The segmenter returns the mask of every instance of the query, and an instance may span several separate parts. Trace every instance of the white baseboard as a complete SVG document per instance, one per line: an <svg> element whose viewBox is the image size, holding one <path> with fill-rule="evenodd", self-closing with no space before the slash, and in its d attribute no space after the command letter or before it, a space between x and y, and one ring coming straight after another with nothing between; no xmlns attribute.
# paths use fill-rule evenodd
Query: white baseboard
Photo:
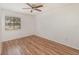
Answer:
<svg viewBox="0 0 79 59"><path fill-rule="evenodd" d="M4 42L17 39L30 36L35 34L29 34L27 35L26 35L15 37L8 39L2 39L0 42Z"/></svg>

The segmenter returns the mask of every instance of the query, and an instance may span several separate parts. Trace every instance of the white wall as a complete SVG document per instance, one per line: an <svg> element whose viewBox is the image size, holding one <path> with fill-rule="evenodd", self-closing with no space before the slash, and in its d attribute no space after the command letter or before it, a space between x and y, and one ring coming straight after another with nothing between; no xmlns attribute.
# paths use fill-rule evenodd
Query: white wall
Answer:
<svg viewBox="0 0 79 59"><path fill-rule="evenodd" d="M38 14L36 20L37 18L37 35L39 35L39 36L47 38L51 40L56 41L63 44L73 47L79 49L79 5L74 5L76 4L72 5L74 4L67 6L53 9L52 6L47 10L46 11L48 12L45 12L39 15Z"/></svg>
<svg viewBox="0 0 79 59"><path fill-rule="evenodd" d="M2 13L0 9L0 41L1 43L2 35L2 27L1 20L2 14L1 16Z"/></svg>
<svg viewBox="0 0 79 59"><path fill-rule="evenodd" d="M27 14L16 13L16 12L6 10L2 10L2 20L1 18L2 22L2 37L1 41L6 41L18 38L23 37L34 34L35 30L35 16ZM21 29L20 30L6 31L5 30L5 16L11 16L20 17L21 19Z"/></svg>

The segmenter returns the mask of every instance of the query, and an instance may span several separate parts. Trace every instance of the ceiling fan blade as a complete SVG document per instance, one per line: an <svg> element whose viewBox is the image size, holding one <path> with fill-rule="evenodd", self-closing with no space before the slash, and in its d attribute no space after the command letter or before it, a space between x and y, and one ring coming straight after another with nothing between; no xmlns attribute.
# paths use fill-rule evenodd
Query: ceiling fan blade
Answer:
<svg viewBox="0 0 79 59"><path fill-rule="evenodd" d="M30 8L21 8L24 9L32 9Z"/></svg>
<svg viewBox="0 0 79 59"><path fill-rule="evenodd" d="M40 5L38 6L33 7L35 8L44 7L42 6L44 5Z"/></svg>
<svg viewBox="0 0 79 59"><path fill-rule="evenodd" d="M39 11L40 12L43 10L37 9L33 9Z"/></svg>
<svg viewBox="0 0 79 59"><path fill-rule="evenodd" d="M21 8L24 9L32 9L30 8Z"/></svg>
<svg viewBox="0 0 79 59"><path fill-rule="evenodd" d="M32 7L32 5L28 3L25 3L29 6Z"/></svg>

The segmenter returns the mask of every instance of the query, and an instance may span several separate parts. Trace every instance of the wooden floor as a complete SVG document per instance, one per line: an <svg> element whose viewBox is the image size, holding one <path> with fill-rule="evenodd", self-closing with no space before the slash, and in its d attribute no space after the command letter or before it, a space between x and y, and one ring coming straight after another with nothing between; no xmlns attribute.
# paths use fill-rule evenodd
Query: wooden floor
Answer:
<svg viewBox="0 0 79 59"><path fill-rule="evenodd" d="M56 42L51 41L37 36L31 36L27 37L19 39L8 41L3 43L2 55L79 55L79 50L74 49L66 46L58 43Z"/></svg>

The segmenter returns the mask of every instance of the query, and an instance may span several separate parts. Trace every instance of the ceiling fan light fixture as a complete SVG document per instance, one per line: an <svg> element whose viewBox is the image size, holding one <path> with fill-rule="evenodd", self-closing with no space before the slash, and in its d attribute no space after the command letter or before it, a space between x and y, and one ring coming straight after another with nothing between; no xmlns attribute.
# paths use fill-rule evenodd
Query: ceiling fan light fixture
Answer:
<svg viewBox="0 0 79 59"><path fill-rule="evenodd" d="M22 8L25 9L31 9L30 13L31 12L32 14L33 10L35 10L39 12L43 11L37 8L43 7L43 5L39 3L25 3L31 8Z"/></svg>

